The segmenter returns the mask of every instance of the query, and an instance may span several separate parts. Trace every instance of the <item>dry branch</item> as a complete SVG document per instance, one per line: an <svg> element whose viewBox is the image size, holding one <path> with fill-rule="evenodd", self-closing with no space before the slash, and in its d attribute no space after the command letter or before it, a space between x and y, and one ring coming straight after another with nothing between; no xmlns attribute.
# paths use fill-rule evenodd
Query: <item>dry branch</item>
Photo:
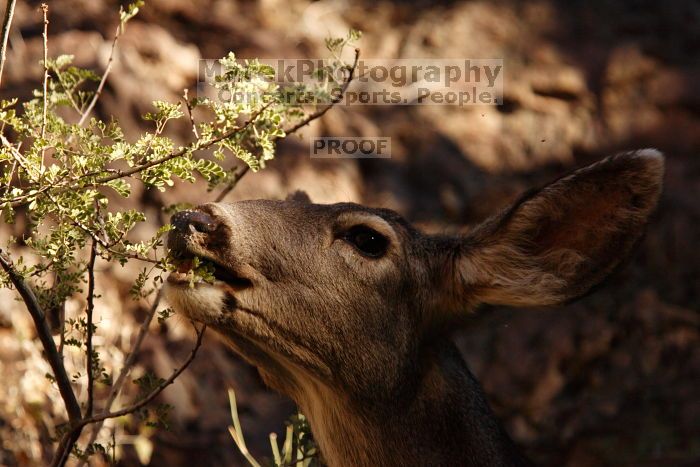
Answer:
<svg viewBox="0 0 700 467"><path fill-rule="evenodd" d="M88 381L87 390L87 404L85 413L87 417L92 416L94 400L94 378L93 363L94 359L93 338L93 323L94 301L95 279L94 269L97 253L97 241L93 238L91 243L90 256L87 268L88 276L87 308L86 312L87 332L86 340L87 362L87 377Z"/></svg>
<svg viewBox="0 0 700 467"><path fill-rule="evenodd" d="M42 35L43 41L43 66L44 70L43 77L43 94L41 135L42 143L45 137L47 119L48 97L48 82L49 78L48 57L48 5L42 2L41 7L43 18L43 31ZM42 145L41 154L42 167L44 164L45 146Z"/></svg>
<svg viewBox="0 0 700 467"><path fill-rule="evenodd" d="M129 374L135 363L137 355L139 354L141 346L148 332L150 325L158 307L162 296L162 289L159 290L149 311L141 325L135 341L111 389L103 408L103 412L109 412L114 402L118 396ZM104 421L99 421L92 425L87 447L92 445L96 440ZM82 467L85 463L82 459L77 467Z"/></svg>
<svg viewBox="0 0 700 467"><path fill-rule="evenodd" d="M82 126L85 122L95 106L103 91L107 78L111 71L113 65L114 55L117 43L123 31L121 22L117 27L112 43L110 53L105 70L101 78L96 91L86 109L82 114L77 126Z"/></svg>
<svg viewBox="0 0 700 467"><path fill-rule="evenodd" d="M43 347L46 359L51 367L62 398L65 404L69 420L73 422L81 419L81 410L72 388L71 384L61 357L59 354L49 328L46 321L45 315L34 293L21 275L16 270L11 260L0 249L0 264L21 296L33 320L39 338Z"/></svg>
<svg viewBox="0 0 700 467"><path fill-rule="evenodd" d="M2 27L2 37L0 47L0 83L1 85L2 74L4 69L4 65L6 60L6 52L8 40L16 3L16 0L8 0L4 14L3 22Z"/></svg>

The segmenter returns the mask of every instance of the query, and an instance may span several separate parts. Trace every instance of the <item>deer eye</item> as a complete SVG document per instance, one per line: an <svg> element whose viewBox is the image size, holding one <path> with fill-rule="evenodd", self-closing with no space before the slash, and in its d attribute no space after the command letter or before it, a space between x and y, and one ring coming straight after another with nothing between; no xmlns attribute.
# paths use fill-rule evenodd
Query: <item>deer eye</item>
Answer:
<svg viewBox="0 0 700 467"><path fill-rule="evenodd" d="M385 254L389 243L387 238L378 232L364 225L357 225L348 230L344 236L344 239L351 244L363 255L374 258L379 258Z"/></svg>

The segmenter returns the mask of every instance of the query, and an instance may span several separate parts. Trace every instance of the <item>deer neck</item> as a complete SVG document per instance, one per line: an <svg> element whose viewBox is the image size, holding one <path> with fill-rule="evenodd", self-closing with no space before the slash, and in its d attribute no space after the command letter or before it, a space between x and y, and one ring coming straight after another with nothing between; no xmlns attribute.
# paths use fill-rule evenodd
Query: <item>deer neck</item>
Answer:
<svg viewBox="0 0 700 467"><path fill-rule="evenodd" d="M345 466L463 465L472 466L511 466L528 464L518 453L510 439L501 428L488 406L480 386L469 371L455 346L450 342L431 350L430 356L407 384L403 384L393 400L350 399L320 384L308 384L297 401L308 418L324 459L330 467Z"/></svg>

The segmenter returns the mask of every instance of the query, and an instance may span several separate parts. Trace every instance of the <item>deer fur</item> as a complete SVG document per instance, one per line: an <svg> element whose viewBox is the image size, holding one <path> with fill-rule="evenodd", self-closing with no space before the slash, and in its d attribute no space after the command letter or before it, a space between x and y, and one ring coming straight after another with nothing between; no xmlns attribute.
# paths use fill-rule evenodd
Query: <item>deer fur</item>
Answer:
<svg viewBox="0 0 700 467"><path fill-rule="evenodd" d="M293 399L307 416L324 459L331 466L499 466L528 465L495 419L480 387L448 335L481 303L526 306L556 304L581 296L611 273L630 253L657 202L662 186L664 159L658 151L649 149L615 155L572 173L522 197L512 205L464 236L424 235L393 211L350 204L315 205L301 192L283 201L262 200L208 204L175 216L168 246L179 255L202 257L213 261L224 279L188 286L176 272L168 282L167 298L177 312L214 328L236 352L258 368L266 384ZM379 257L369 257L347 236L358 228L370 228L386 240L386 251Z"/></svg>

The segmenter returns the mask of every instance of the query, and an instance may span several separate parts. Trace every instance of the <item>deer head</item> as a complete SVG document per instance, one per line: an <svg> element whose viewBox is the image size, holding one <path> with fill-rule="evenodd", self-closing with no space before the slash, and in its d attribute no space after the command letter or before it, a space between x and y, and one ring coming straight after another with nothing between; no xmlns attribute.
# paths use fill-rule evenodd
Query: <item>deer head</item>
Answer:
<svg viewBox="0 0 700 467"><path fill-rule="evenodd" d="M533 191L464 236L424 235L393 211L350 204L316 205L300 192L283 201L260 200L209 204L173 216L169 247L182 258L202 257L214 264L214 281L191 284L186 280L188 261L168 279L167 298L177 311L216 330L240 354L259 369L266 383L294 399L307 415L327 462L332 465L406 465L406 455L414 465L517 465L519 458L491 415L480 390L449 339L449 333L480 303L530 306L561 303L584 294L616 268L632 249L657 201L662 186L663 155L651 149L612 156Z"/></svg>

